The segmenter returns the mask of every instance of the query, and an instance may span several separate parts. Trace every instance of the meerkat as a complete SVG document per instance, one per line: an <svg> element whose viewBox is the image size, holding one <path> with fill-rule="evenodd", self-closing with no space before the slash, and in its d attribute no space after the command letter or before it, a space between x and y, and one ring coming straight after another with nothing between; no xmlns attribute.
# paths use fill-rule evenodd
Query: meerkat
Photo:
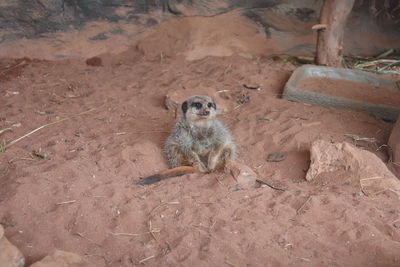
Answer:
<svg viewBox="0 0 400 267"><path fill-rule="evenodd" d="M236 147L228 131L217 118L217 107L214 101L211 97L204 95L196 95L190 97L183 102L181 106L183 116L177 121L165 143L164 151L168 164L171 169L149 177L139 182L141 184L148 184L156 182L164 178L176 176L194 172L209 173L224 166L230 160L234 160L236 152Z"/></svg>

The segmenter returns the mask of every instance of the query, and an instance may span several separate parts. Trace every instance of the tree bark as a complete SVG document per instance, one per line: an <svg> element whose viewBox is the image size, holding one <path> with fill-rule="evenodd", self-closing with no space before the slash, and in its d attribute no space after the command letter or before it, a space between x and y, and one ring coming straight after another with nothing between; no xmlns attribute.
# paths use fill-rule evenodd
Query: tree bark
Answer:
<svg viewBox="0 0 400 267"><path fill-rule="evenodd" d="M316 62L318 65L322 65L336 67L342 67L342 61L343 57L342 53L343 47L343 37L347 19L353 7L355 0L324 0L324 1L320 16L320 24L324 27L318 29Z"/></svg>

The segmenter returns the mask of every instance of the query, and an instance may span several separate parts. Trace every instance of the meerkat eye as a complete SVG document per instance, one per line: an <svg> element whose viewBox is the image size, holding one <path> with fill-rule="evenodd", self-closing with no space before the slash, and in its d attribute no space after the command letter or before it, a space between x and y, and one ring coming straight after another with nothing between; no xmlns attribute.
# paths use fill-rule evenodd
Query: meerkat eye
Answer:
<svg viewBox="0 0 400 267"><path fill-rule="evenodd" d="M209 109L210 108L214 106L213 105L210 101L207 105Z"/></svg>
<svg viewBox="0 0 400 267"><path fill-rule="evenodd" d="M193 102L191 106L194 107L196 107L196 109L201 109L202 107L202 103L198 102L194 102L194 104Z"/></svg>

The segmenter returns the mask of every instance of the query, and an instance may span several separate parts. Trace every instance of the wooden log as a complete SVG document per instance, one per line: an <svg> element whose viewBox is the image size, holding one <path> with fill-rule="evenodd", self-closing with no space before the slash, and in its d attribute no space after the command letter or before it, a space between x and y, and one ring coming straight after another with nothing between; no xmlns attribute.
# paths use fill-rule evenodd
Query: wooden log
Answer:
<svg viewBox="0 0 400 267"><path fill-rule="evenodd" d="M353 7L355 0L324 0L320 16L320 25L326 25L326 27L316 27L318 31L316 62L318 65L322 65L334 67L342 67L342 61L343 57L342 53L343 47L343 37L347 19Z"/></svg>

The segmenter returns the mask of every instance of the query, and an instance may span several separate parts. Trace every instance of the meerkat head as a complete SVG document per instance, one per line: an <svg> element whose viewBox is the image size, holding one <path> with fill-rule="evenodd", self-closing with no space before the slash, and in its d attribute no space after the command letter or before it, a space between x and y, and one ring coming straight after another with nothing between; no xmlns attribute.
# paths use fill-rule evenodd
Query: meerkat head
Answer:
<svg viewBox="0 0 400 267"><path fill-rule="evenodd" d="M185 119L190 122L197 124L201 124L206 121L212 121L216 116L216 105L214 101L211 97L204 95L197 95L187 98L182 104L182 109Z"/></svg>

